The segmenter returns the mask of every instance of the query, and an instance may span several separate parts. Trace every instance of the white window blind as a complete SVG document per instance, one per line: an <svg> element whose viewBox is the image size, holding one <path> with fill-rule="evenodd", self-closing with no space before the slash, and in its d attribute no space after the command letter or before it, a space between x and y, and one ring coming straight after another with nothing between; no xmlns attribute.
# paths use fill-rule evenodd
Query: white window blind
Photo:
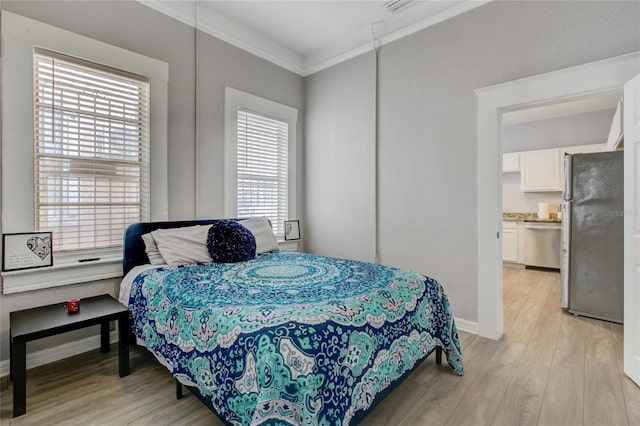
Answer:
<svg viewBox="0 0 640 426"><path fill-rule="evenodd" d="M284 234L284 222L287 218L288 210L288 122L272 118L240 107L238 111L237 127L237 217L264 216L270 219L276 236L282 238Z"/></svg>
<svg viewBox="0 0 640 426"><path fill-rule="evenodd" d="M122 244L123 229L130 223L148 219L149 205L149 82L146 78L75 58L41 49L34 49L34 164L35 229L53 231L54 250L59 251L81 250L118 246Z"/></svg>

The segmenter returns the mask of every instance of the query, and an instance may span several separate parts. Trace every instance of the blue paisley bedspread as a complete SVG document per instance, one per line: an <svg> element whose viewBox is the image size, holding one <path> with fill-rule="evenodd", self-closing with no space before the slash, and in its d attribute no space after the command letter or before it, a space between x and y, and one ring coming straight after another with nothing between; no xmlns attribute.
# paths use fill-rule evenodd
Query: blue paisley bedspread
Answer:
<svg viewBox="0 0 640 426"><path fill-rule="evenodd" d="M212 404L220 418L233 425L348 425L361 410L368 409L378 394L411 369L438 346L443 348L450 366L459 374L463 373L462 358L455 325L446 295L436 281L413 272L368 263L297 253L282 252L259 255L255 260L232 264L204 264L159 268L143 272L133 282L129 302L137 337L184 383L195 385Z"/></svg>

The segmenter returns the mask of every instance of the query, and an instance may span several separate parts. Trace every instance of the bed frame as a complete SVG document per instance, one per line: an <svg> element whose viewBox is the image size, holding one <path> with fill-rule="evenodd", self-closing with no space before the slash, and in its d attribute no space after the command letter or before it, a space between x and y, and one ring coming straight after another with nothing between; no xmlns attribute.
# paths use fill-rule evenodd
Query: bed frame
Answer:
<svg viewBox="0 0 640 426"><path fill-rule="evenodd" d="M145 245L141 236L157 229L162 229L175 228L199 225L206 225L213 224L221 219L210 219L208 220L169 221L163 222L141 222L130 225L124 230L123 251L123 275L125 275L134 267L138 265L148 264L149 260L145 250Z"/></svg>
<svg viewBox="0 0 640 426"><path fill-rule="evenodd" d="M175 228L198 225L210 225L222 219L209 219L207 220L167 221L163 222L141 222L130 225L124 230L123 253L123 275L125 275L134 267L138 265L148 264L149 260L145 251L145 245L141 236L157 229ZM423 361L427 358L435 351L436 355L436 364L441 364L442 360L442 347L437 347L415 364L415 367L391 383L392 384L379 394L376 397L368 410L358 412L352 419L350 425L356 425L381 402L402 382L414 371L421 365ZM185 387L201 401L214 413L217 415L216 411L209 400L202 395L196 387L183 385L176 378L175 382L176 388L176 398L180 400L183 396L183 386ZM221 419L225 424L229 424Z"/></svg>

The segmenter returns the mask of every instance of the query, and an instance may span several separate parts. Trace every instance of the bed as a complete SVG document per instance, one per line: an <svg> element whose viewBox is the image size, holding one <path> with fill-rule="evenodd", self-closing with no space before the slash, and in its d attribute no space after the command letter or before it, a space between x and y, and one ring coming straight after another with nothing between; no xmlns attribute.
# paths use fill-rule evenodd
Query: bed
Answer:
<svg viewBox="0 0 640 426"><path fill-rule="evenodd" d="M454 321L446 295L435 280L410 271L362 262L291 252L272 252L260 254L251 260L234 263L206 263L170 266L150 266L142 236L154 230L216 224L217 220L137 223L126 228L124 240L124 278L119 299L129 307L134 335L172 374L210 407L225 423L235 425L354 425L434 351L443 352L454 373L463 375L462 357Z"/></svg>

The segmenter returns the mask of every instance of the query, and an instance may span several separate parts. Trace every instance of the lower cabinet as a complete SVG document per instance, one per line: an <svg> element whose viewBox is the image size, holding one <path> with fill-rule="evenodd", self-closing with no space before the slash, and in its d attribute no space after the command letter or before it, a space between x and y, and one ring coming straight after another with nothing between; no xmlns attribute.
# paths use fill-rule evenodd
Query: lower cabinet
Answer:
<svg viewBox="0 0 640 426"><path fill-rule="evenodd" d="M502 236L503 246L503 262L524 264L524 222L507 221L503 221L503 232Z"/></svg>
<svg viewBox="0 0 640 426"><path fill-rule="evenodd" d="M503 261L507 262L518 263L518 254L519 240L518 235L517 222L509 222L505 221L503 224Z"/></svg>

